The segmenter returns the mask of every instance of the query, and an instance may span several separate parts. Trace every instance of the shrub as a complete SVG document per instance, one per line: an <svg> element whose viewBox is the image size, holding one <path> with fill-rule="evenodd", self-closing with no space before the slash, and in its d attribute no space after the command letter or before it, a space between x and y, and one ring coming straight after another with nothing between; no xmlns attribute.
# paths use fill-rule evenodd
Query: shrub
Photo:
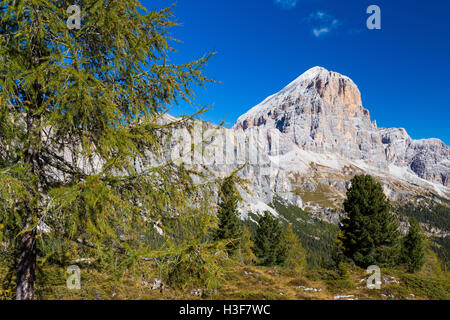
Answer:
<svg viewBox="0 0 450 320"><path fill-rule="evenodd" d="M352 282L348 280L330 280L326 281L328 291L332 293L339 293L344 292L349 290L353 290L356 288L353 282Z"/></svg>

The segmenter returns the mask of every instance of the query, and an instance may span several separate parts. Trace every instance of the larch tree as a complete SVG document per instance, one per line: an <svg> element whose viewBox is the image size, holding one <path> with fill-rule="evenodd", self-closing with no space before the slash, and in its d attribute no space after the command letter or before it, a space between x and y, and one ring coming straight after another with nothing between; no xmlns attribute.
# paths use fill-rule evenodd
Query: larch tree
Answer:
<svg viewBox="0 0 450 320"><path fill-rule="evenodd" d="M73 1L55 0L0 0L0 226L1 245L13 256L16 269L16 299L33 299L37 257L42 255L42 247L60 240L72 243L82 257L91 257L103 265L114 264L115 268L128 268L146 257L159 256L169 251L173 254L180 241L174 241L172 227L177 220L192 235L200 220L205 226L209 226L209 218L190 220L191 216L214 213L204 190L192 182L194 173L184 166L168 161L157 161L165 157L164 140L174 127L187 124L192 118L186 117L174 122L163 121L167 107L181 99L192 101L194 85L202 85L208 80L201 72L210 55L183 65L169 64L169 54L172 50L168 30L175 25L170 8L159 11L147 11L137 0L79 0L81 11L81 29L69 29L67 9ZM164 238L156 248L153 238Z"/></svg>
<svg viewBox="0 0 450 320"><path fill-rule="evenodd" d="M250 265L255 264L257 260L256 256L253 251L254 245L253 238L251 233L247 226L244 225L242 230L242 234L239 248L240 254L241 262L246 265Z"/></svg>
<svg viewBox="0 0 450 320"><path fill-rule="evenodd" d="M286 260L284 262L284 266L290 269L297 271L301 271L305 269L307 265L307 260L306 251L303 247L298 237L295 233L291 225L288 225L285 230L283 237L284 244L287 250Z"/></svg>

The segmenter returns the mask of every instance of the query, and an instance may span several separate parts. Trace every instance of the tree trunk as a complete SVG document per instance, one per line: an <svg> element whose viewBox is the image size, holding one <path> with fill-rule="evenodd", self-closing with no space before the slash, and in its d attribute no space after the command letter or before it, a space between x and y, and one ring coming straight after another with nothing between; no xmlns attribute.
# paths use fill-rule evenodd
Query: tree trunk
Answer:
<svg viewBox="0 0 450 320"><path fill-rule="evenodd" d="M17 282L16 280L17 287L16 296L16 300L32 300L34 297L34 290L35 274L37 253L36 240L36 232L34 228L33 231L26 232L20 236L18 263L17 266Z"/></svg>

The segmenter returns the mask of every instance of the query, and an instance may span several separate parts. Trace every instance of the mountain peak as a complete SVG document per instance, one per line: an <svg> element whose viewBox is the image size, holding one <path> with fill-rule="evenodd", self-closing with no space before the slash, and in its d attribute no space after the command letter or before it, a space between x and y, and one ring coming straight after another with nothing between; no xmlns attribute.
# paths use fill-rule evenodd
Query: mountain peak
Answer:
<svg viewBox="0 0 450 320"><path fill-rule="evenodd" d="M370 119L369 112L362 107L361 95L355 83L349 78L336 72L330 71L320 66L316 66L308 70L285 87L279 92L269 97L240 117L234 126L244 128L265 125L272 120L281 116L286 113L290 113L295 117L301 117L307 114L344 114L348 117L359 117L365 121ZM292 114L292 109L295 109L295 115Z"/></svg>
<svg viewBox="0 0 450 320"><path fill-rule="evenodd" d="M333 77L334 78L344 79L353 83L353 81L349 78L348 77L333 71L330 71L323 67L318 66L314 66L316 67L311 68L302 74L288 85L285 89L301 83L315 81L313 80L320 79L325 80L325 79Z"/></svg>
<svg viewBox="0 0 450 320"><path fill-rule="evenodd" d="M319 66L314 66L316 67L311 68L299 76L294 82L299 82L304 81L311 80L322 75L323 76L327 76L330 72L330 71L324 68Z"/></svg>
<svg viewBox="0 0 450 320"><path fill-rule="evenodd" d="M319 74L324 73L330 73L328 72L330 71L325 68L320 66L316 66L309 69L299 76L302 77L309 77L307 76L313 77Z"/></svg>
<svg viewBox="0 0 450 320"><path fill-rule="evenodd" d="M407 166L421 178L448 186L450 182L450 169L448 163L450 148L445 145L434 140L413 141L403 129L379 129L375 123L371 121L369 111L363 108L360 91L354 82L349 78L340 74L321 67L313 67L304 73L279 92L269 97L240 117L233 128L244 130L254 127L270 129L278 129L282 136L286 146L291 143L303 150L312 152L338 155L349 160L361 160L374 167L385 169L392 164L400 166Z"/></svg>
<svg viewBox="0 0 450 320"><path fill-rule="evenodd" d="M282 93L302 84L302 83L314 81L314 79L325 79L330 76L330 71L322 67L318 66L317 66L308 70L302 74L280 91L280 93Z"/></svg>

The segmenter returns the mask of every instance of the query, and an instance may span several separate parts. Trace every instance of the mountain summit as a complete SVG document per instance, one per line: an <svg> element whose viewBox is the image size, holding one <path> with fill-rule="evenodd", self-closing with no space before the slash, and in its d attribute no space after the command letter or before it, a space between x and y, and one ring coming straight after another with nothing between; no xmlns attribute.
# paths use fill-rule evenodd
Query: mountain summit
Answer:
<svg viewBox="0 0 450 320"><path fill-rule="evenodd" d="M282 138L287 139L304 151L310 151L321 154L333 154L352 161L362 161L365 165L387 171L393 165L415 173L420 178L446 186L450 186L450 148L438 139L416 140L411 139L405 130L394 128L390 129L378 128L376 122L371 120L369 111L363 107L360 90L350 78L321 67L314 67L304 73L279 92L269 97L240 117L234 126L234 130L246 130L253 127L276 128L282 133Z"/></svg>

